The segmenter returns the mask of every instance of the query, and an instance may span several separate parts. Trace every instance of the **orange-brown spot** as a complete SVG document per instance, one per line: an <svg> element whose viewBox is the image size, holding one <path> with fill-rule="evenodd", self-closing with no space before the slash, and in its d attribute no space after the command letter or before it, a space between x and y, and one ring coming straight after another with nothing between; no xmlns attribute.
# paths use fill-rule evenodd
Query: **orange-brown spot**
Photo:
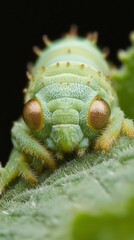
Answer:
<svg viewBox="0 0 134 240"><path fill-rule="evenodd" d="M43 41L46 46L50 46L52 44L50 39L49 39L47 35L43 35L42 40L43 38Z"/></svg>
<svg viewBox="0 0 134 240"><path fill-rule="evenodd" d="M110 109L109 105L103 100L101 99L97 99L92 103L91 107L88 112L88 122L89 126L93 128L94 129L100 129L104 128L108 121L110 114Z"/></svg>
<svg viewBox="0 0 134 240"><path fill-rule="evenodd" d="M71 54L69 53L71 53L71 49L67 49L67 53Z"/></svg>
<svg viewBox="0 0 134 240"><path fill-rule="evenodd" d="M33 46L33 50L36 55L39 56L41 55L42 51L38 46Z"/></svg>
<svg viewBox="0 0 134 240"><path fill-rule="evenodd" d="M70 66L70 62L68 62L66 64L68 68Z"/></svg>
<svg viewBox="0 0 134 240"><path fill-rule="evenodd" d="M73 37L77 36L78 32L78 28L77 25L73 24L74 25L71 25L69 34L72 36L75 36Z"/></svg>
<svg viewBox="0 0 134 240"><path fill-rule="evenodd" d="M60 63L58 61L56 64L56 67L59 67L60 65Z"/></svg>
<svg viewBox="0 0 134 240"><path fill-rule="evenodd" d="M23 118L25 122L28 126L30 128L33 130L37 131L41 129L42 128L44 124L44 120L42 111L41 107L39 103L36 99L31 99L33 100L28 101L25 105L23 109Z"/></svg>
<svg viewBox="0 0 134 240"><path fill-rule="evenodd" d="M83 64L81 64L80 67L82 69L84 69L85 65Z"/></svg>
<svg viewBox="0 0 134 240"><path fill-rule="evenodd" d="M94 31L96 32L90 33L87 34L87 38L91 41L95 43L97 43L98 39L98 32Z"/></svg>

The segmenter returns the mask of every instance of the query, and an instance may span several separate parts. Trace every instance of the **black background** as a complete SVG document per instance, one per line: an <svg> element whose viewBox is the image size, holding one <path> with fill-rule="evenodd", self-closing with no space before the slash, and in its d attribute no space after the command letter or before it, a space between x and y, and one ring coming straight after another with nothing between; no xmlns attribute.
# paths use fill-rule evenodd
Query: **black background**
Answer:
<svg viewBox="0 0 134 240"><path fill-rule="evenodd" d="M4 164L7 160L11 147L10 130L13 122L18 118L22 111L23 103L23 97L22 90L26 84L26 63L31 60L34 61L35 57L32 51L32 45L38 45L43 48L43 44L41 39L42 35L47 33L52 40L61 36L65 31L66 33L72 23L76 23L79 27L79 33L83 35L90 31L98 30L99 34L99 47L108 46L111 50L110 60L114 61L117 64L119 64L116 57L117 50L120 48L126 48L129 44L128 36L130 31L134 30L134 10L133 1L119 1L121 0L113 1L94 1L74 1L70 2L66 0L64 1L36 1L22 1L6 1L0 3L0 56L1 60L0 71L0 159Z"/></svg>

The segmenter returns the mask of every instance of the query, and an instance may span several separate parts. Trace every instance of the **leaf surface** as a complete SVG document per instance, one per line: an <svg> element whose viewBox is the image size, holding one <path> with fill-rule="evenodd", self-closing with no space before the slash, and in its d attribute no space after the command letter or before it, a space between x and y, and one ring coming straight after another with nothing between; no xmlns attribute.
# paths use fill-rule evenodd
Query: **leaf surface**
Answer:
<svg viewBox="0 0 134 240"><path fill-rule="evenodd" d="M71 160L71 161L64 164L52 174L48 172L40 178L41 183L36 189L26 188L28 187L25 183L21 181L14 187L9 190L0 201L0 239L26 239L30 240L39 239L57 240L62 239L73 240L77 239L108 240L113 240L120 239L118 235L122 234L122 240L134 239L134 231L133 227L134 219L134 201L134 140L127 139L126 137L122 137L110 152L106 154L102 154L93 152L83 157Z"/></svg>

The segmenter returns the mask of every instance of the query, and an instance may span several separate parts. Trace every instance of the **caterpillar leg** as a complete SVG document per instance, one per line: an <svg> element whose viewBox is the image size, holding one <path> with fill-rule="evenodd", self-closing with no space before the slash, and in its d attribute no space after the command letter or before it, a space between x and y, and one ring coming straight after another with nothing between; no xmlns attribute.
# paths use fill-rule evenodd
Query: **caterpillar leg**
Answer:
<svg viewBox="0 0 134 240"><path fill-rule="evenodd" d="M39 143L23 125L24 124L18 123L16 122L12 130L12 132L13 142L17 149L18 147L20 151L30 156L35 157L40 160L47 166L51 169L53 170L56 168L56 164L50 152L40 143Z"/></svg>
<svg viewBox="0 0 134 240"><path fill-rule="evenodd" d="M17 178L17 177L21 176L32 184L34 185L37 183L37 179L35 175L29 167L27 163L26 162L27 160L25 155L14 149L11 154L8 162L6 166L7 167L0 169L2 170L0 176L0 194L2 194L11 182Z"/></svg>
<svg viewBox="0 0 134 240"><path fill-rule="evenodd" d="M47 166L51 169L55 169L56 165L54 160L52 156L49 151L34 138L24 126L20 123L16 123L13 128L12 131L12 137L14 148L11 154L7 164L5 167L1 169L0 178L0 194L2 194L9 184L18 177L20 176L33 185L36 185L37 181L37 178L35 174L30 167L30 163L33 167L33 162L29 162L34 158L38 161L38 160L42 162L45 166ZM35 169L38 173L38 167L35 167L38 164L34 164Z"/></svg>
<svg viewBox="0 0 134 240"><path fill-rule="evenodd" d="M128 119L124 119L122 125L122 130L123 134L124 134L130 137L134 138L134 124L132 120Z"/></svg>
<svg viewBox="0 0 134 240"><path fill-rule="evenodd" d="M105 152L109 150L112 146L116 140L119 136L121 132L122 126L123 121L125 121L124 118L124 113L119 109L121 108L115 108L111 115L111 117L110 121L108 125L104 130L101 136L98 137L95 144L95 149L98 150Z"/></svg>

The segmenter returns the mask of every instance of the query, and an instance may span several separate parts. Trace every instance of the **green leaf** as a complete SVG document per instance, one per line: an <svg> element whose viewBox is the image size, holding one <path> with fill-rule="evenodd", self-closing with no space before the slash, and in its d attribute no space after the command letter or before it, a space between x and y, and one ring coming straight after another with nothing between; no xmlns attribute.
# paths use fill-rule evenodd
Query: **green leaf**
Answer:
<svg viewBox="0 0 134 240"><path fill-rule="evenodd" d="M3 197L0 202L0 239L29 240L73 240L78 239L105 240L130 240L134 239L134 200L134 140L122 136L109 153L103 154L92 152L83 157L71 160L65 163L54 173L47 172L40 177L40 184L36 189L32 189L22 181L8 191Z"/></svg>
<svg viewBox="0 0 134 240"><path fill-rule="evenodd" d="M126 113L127 117L134 119L134 109L133 105L134 101L134 34L133 32L130 36L130 39L132 43L132 46L130 47L125 51L123 51L123 50L119 52L118 56L121 62L123 63L120 69L116 70L114 70L112 75L113 80L115 80L115 85L119 99L120 107L121 105L122 110Z"/></svg>
<svg viewBox="0 0 134 240"><path fill-rule="evenodd" d="M80 240L82 239L87 240L91 239L96 240L129 240L134 238L134 215L133 217L134 211L131 212L131 208L127 207L127 212L121 215L117 214L119 213L113 214L104 213L96 216L85 213L86 214L79 214L75 220L73 228L73 240ZM134 208L134 199L133 202L133 207L132 211Z"/></svg>

